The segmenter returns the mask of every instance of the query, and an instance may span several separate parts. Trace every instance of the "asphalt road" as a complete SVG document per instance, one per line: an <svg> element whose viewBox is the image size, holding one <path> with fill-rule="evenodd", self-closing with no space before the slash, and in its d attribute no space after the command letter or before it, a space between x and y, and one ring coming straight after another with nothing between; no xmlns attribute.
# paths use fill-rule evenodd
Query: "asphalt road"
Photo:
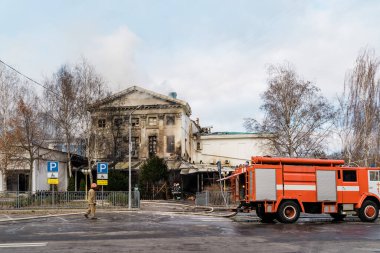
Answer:
<svg viewBox="0 0 380 253"><path fill-rule="evenodd" d="M0 253L35 252L105 252L216 252L359 252L380 252L380 223L364 223L353 221L334 223L330 221L312 222L308 219L301 219L297 224L263 224L256 222L250 222L242 216L238 219L198 215L181 214L153 211L137 211L133 212L100 212L97 220L89 220L78 214L37 219L0 222ZM0 214L0 218L13 218L6 215Z"/></svg>

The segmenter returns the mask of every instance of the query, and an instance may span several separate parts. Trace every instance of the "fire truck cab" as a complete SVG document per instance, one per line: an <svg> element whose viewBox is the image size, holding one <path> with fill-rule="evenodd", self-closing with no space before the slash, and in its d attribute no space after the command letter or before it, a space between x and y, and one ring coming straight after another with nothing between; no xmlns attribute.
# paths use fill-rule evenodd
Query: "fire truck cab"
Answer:
<svg viewBox="0 0 380 253"><path fill-rule="evenodd" d="M380 202L380 168L360 167L344 167L344 160L336 160L293 158L252 157L252 165L237 168L230 177L234 200L240 202L242 206L251 210L256 210L257 215L266 223L275 219L283 223L292 223L297 221L301 212L315 214L330 214L335 220L343 220L347 214L355 214L364 222L374 222L378 217Z"/></svg>

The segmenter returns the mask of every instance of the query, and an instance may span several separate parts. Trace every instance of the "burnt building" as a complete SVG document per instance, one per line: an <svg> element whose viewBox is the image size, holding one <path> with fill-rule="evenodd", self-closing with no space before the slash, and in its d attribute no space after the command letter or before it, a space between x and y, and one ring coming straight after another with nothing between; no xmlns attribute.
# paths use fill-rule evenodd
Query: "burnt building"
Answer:
<svg viewBox="0 0 380 253"><path fill-rule="evenodd" d="M129 127L131 124L131 141L132 145L131 154L131 168L136 171L143 161L152 155L155 155L166 160L170 170L178 170L183 161L191 162L191 156L193 145L192 141L194 134L200 129L195 122L190 119L191 109L188 103L176 98L176 93L171 93L167 96L137 86L133 86L123 91L110 96L89 106L92 120L92 126L91 147L92 153L90 158L94 161L107 161L116 169L127 169L129 166L128 162L129 158Z"/></svg>

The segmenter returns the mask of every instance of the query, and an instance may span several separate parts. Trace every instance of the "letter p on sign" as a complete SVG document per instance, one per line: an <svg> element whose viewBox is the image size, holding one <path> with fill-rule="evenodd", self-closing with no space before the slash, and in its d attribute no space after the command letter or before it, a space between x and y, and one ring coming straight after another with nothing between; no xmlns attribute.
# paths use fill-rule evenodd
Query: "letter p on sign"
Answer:
<svg viewBox="0 0 380 253"><path fill-rule="evenodd" d="M97 173L102 174L107 174L108 172L108 163L98 163L97 166Z"/></svg>
<svg viewBox="0 0 380 253"><path fill-rule="evenodd" d="M58 172L58 162L56 161L48 161L47 164L47 171L50 172Z"/></svg>

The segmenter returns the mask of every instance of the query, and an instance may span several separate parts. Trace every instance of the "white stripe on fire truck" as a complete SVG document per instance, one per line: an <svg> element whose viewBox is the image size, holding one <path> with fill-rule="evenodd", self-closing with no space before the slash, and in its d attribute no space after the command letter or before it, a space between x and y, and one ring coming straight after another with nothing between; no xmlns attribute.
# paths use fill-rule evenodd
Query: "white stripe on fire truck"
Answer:
<svg viewBox="0 0 380 253"><path fill-rule="evenodd" d="M310 191L314 191L316 190L316 186L314 185L284 185L284 188L283 185L279 184L277 186L276 184L277 190L284 190L282 189L289 190L301 190Z"/></svg>
<svg viewBox="0 0 380 253"><path fill-rule="evenodd" d="M280 184L276 185L277 190L284 190L282 189L289 190L299 190L314 191L316 190L316 186L314 185L283 185L285 186ZM337 191L359 191L359 186L337 186Z"/></svg>
<svg viewBox="0 0 380 253"><path fill-rule="evenodd" d="M359 191L359 186L337 186L337 191Z"/></svg>

